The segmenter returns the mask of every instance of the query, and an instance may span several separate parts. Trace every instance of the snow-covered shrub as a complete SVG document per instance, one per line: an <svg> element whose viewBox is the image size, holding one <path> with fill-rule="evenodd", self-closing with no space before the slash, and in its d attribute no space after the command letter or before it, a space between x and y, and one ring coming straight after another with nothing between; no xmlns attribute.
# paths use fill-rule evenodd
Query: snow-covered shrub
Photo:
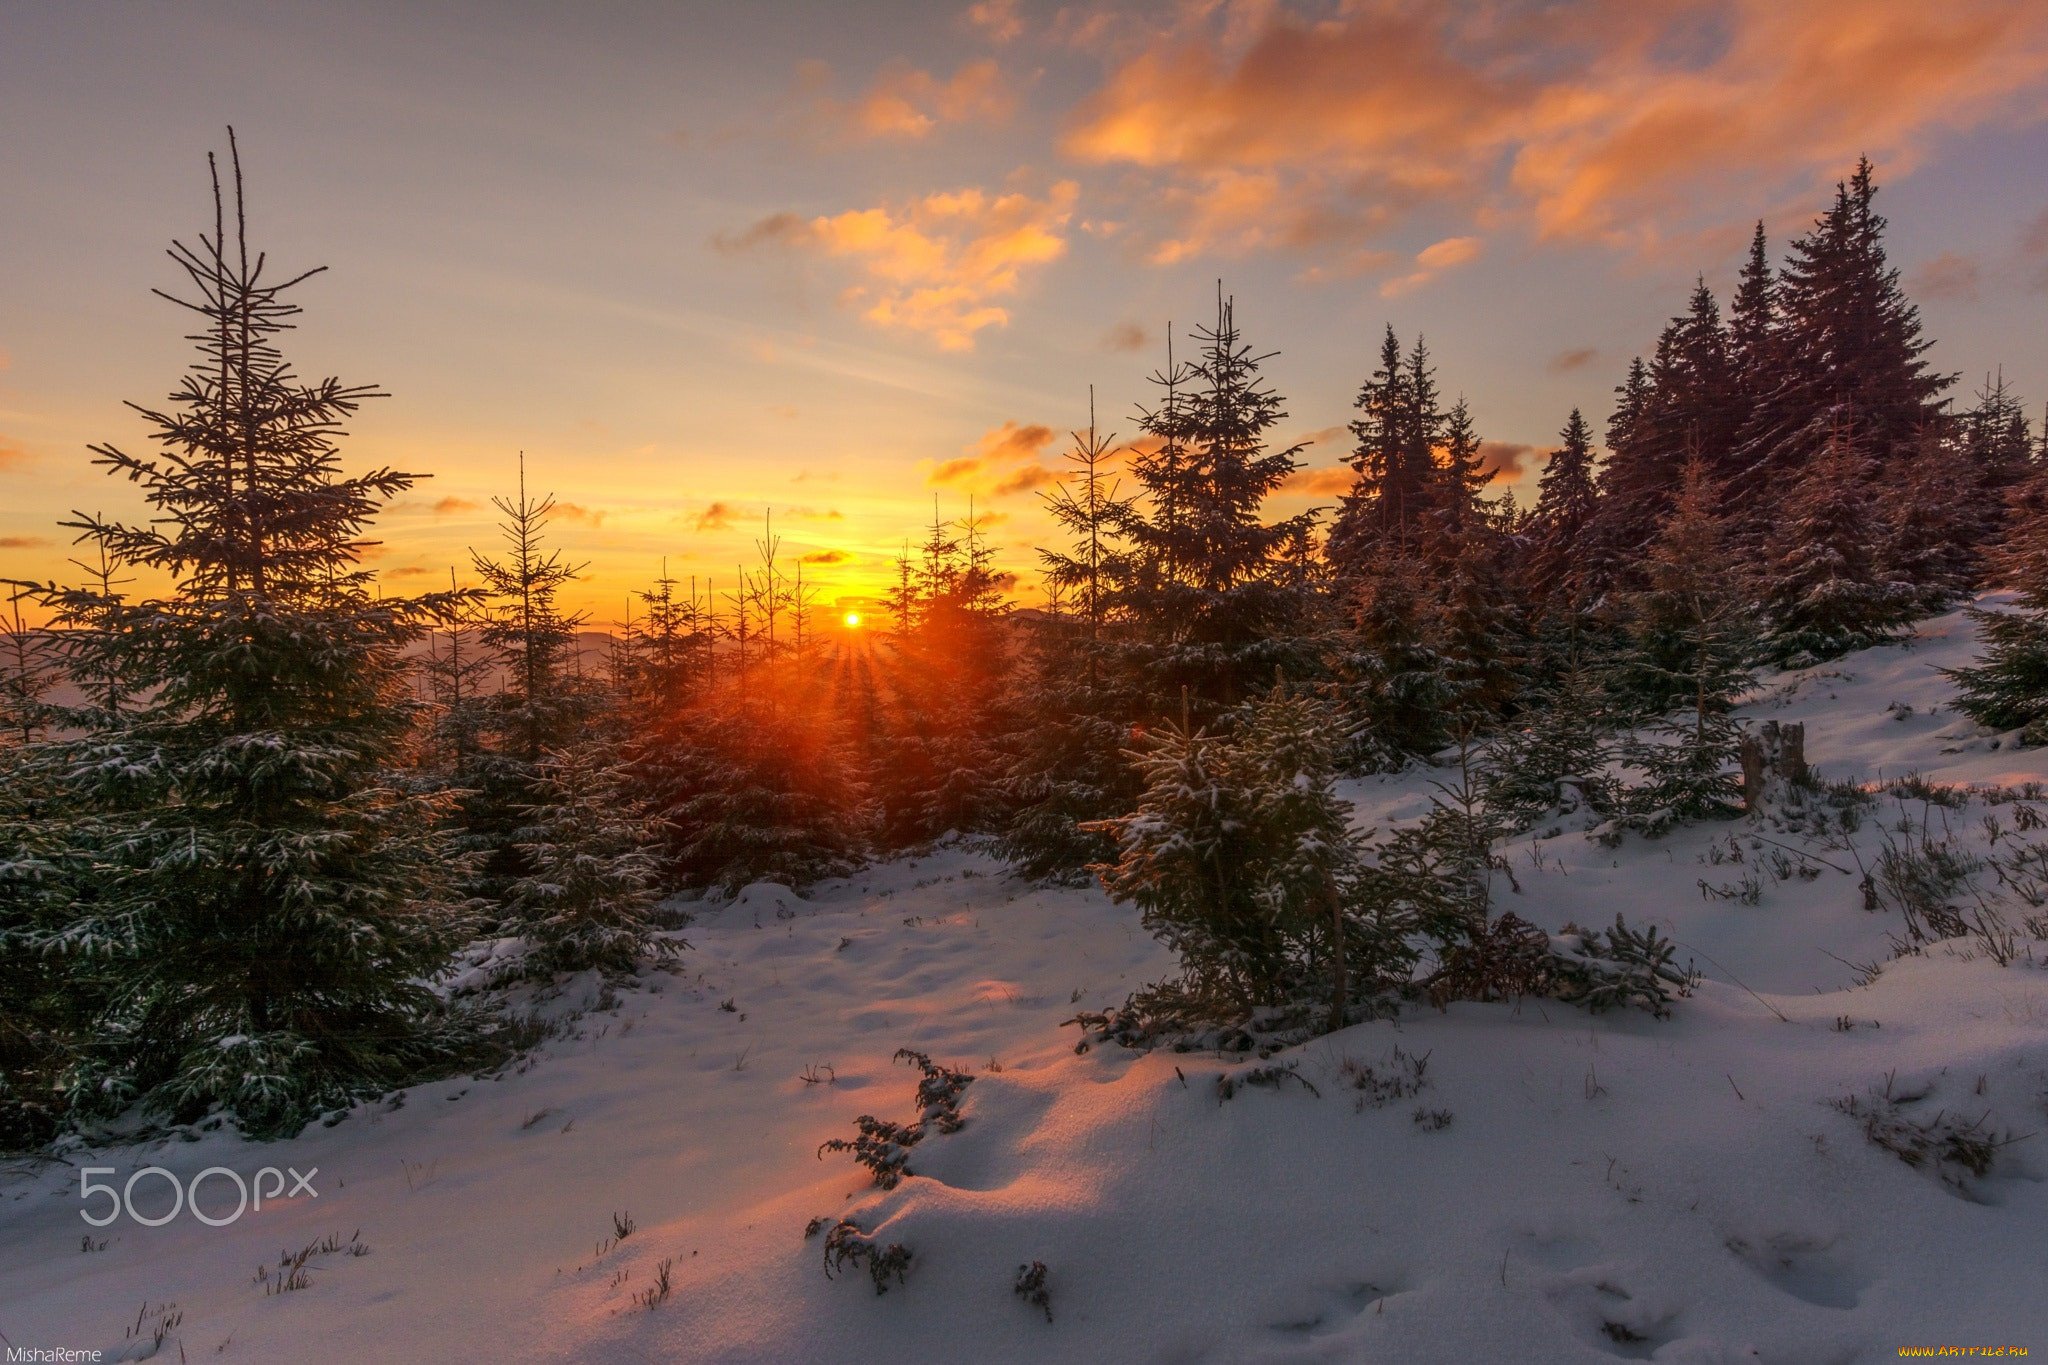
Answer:
<svg viewBox="0 0 2048 1365"><path fill-rule="evenodd" d="M1429 999L1441 1009L1453 1001L1495 1001L1550 996L1556 983L1557 965L1549 935L1542 928L1507 912L1442 952L1441 966L1424 986Z"/></svg>
<svg viewBox="0 0 2048 1365"><path fill-rule="evenodd" d="M1698 980L1697 972L1673 966L1674 945L1652 926L1639 930L1629 928L1619 913L1612 929L1588 931L1569 925L1551 940L1556 976L1554 997L1599 1012L1613 1008L1635 1006L1661 1018L1668 1016L1671 999L1690 995Z"/></svg>
<svg viewBox="0 0 2048 1365"><path fill-rule="evenodd" d="M1047 1284L1047 1267L1043 1261L1034 1261L1026 1265L1019 1265L1012 1291L1027 1304L1042 1311L1048 1323L1053 1321Z"/></svg>
<svg viewBox="0 0 2048 1365"><path fill-rule="evenodd" d="M1888 1078L1882 1091L1873 1086L1866 1096L1848 1096L1832 1102L1833 1107L1858 1121L1870 1142L1897 1155L1908 1166L1927 1169L1952 1189L1968 1198L1973 1192L1965 1177L1984 1178L1992 1173L2004 1149L2028 1137L1991 1126L1988 1111L1973 1119L1944 1108L1919 1121L1904 1112L1928 1098L1928 1089L1899 1091L1895 1078Z"/></svg>
<svg viewBox="0 0 2048 1365"><path fill-rule="evenodd" d="M913 1252L900 1243L880 1244L866 1234L850 1219L842 1219L827 1233L823 1254L825 1274L828 1279L834 1278L834 1271L843 1272L848 1265L867 1269L878 1296L887 1292L892 1276L898 1285L904 1284Z"/></svg>
<svg viewBox="0 0 2048 1365"><path fill-rule="evenodd" d="M917 1065L922 1073L916 1093L916 1105L921 1117L905 1125L864 1114L856 1118L857 1135L851 1139L831 1139L820 1145L819 1158L827 1151L852 1153L855 1161L870 1170L878 1187L892 1190L909 1171L907 1164L909 1152L931 1129L945 1135L958 1131L966 1122L957 1107L960 1095L973 1078L969 1074L934 1064L926 1054L900 1048L894 1058Z"/></svg>

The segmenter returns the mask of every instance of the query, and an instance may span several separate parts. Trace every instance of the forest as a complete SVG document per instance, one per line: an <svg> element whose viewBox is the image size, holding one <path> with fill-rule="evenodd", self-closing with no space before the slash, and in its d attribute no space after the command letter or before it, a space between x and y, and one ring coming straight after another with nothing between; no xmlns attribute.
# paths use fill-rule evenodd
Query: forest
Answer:
<svg viewBox="0 0 2048 1365"><path fill-rule="evenodd" d="M1173 971L1080 1022L1090 1038L1267 1051L1426 1003L1537 998L1665 1012L1692 980L1648 917L1553 935L1501 908L1510 836L1567 827L1615 845L1755 812L1768 784L1734 712L1762 669L1803 668L1909 636L1915 622L1973 600L1981 657L1950 670L1969 718L2023 746L2048 742L2048 461L2014 392L1941 372L1887 249L1875 170L1863 161L1780 253L1760 223L1732 298L1699 286L1598 407L1565 413L1531 507L1491 494L1473 415L1420 336L1385 335L1359 363L1347 491L1333 507L1280 519L1266 505L1302 458L1275 438L1288 404L1261 373L1274 338L1245 336L1226 290L1154 372L1126 444L1087 413L1046 505L1064 538L1037 551L1044 600L1021 606L981 524L935 517L903 549L881 619L840 630L765 528L757 563L719 591L654 573L601 652L584 648L594 625L562 604L581 567L557 541L553 498L521 483L496 501L503 536L451 570L447 590L398 596L364 558L382 509L425 473L347 467L344 428L377 386L299 376L286 357L302 282L248 239L239 160L215 167L209 225L173 246L192 351L167 400L136 402L150 447L94 446L92 460L147 498L147 520L70 519L76 574L13 584L0 687L0 1144L29 1151L70 1135L219 1119L272 1139L395 1088L505 1065L542 1038L507 992L584 971L618 980L693 951L670 897L809 885L942 846L982 849L1031 886L1098 886L1172 953ZM1428 808L1386 828L1356 828L1336 783L1413 768L1432 775ZM1822 811L1851 798L1811 782L1797 800Z"/></svg>

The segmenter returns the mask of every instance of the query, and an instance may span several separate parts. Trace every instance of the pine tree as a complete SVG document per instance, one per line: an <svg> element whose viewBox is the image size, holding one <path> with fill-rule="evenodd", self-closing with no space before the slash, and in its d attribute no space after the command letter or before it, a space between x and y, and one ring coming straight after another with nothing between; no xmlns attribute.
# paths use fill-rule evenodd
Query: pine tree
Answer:
<svg viewBox="0 0 2048 1365"><path fill-rule="evenodd" d="M2018 730L2023 744L2048 744L2048 461L2038 461L2024 480L2009 493L2008 537L1991 556L1988 577L1993 584L2016 592L2020 611L1972 609L1970 616L1978 628L1981 652L1977 664L1946 672L1959 686L1958 706L1979 723L2001 731Z"/></svg>
<svg viewBox="0 0 2048 1365"><path fill-rule="evenodd" d="M521 811L525 822L515 832L526 873L509 884L506 927L529 940L524 970L538 976L593 969L611 973L631 972L644 955L669 956L679 950L675 940L658 937L653 915L659 866L652 850L655 823L641 808L625 772L602 744L586 743L547 755L538 766L534 788L537 801Z"/></svg>
<svg viewBox="0 0 2048 1365"><path fill-rule="evenodd" d="M1443 480L1435 454L1444 439L1445 416L1440 410L1426 345L1420 337L1405 356L1391 324L1383 337L1378 368L1364 383L1353 405L1360 415L1349 425L1356 443L1348 460L1357 477L1343 500L1329 538L1328 555L1339 576L1357 576L1381 546L1412 547L1443 504Z"/></svg>
<svg viewBox="0 0 2048 1365"><path fill-rule="evenodd" d="M1956 478L1958 438L1953 420L1929 422L1912 448L1896 455L1883 477L1882 494L1874 511L1881 519L1880 562L1884 576L1905 588L1911 614L1943 611L1968 592L1983 571L1982 548L1989 528L2002 516L2002 494L1998 516L1986 516L1983 505L1986 494L1971 481Z"/></svg>
<svg viewBox="0 0 2048 1365"><path fill-rule="evenodd" d="M1730 768L1739 747L1739 731L1728 715L1751 679L1748 668L1756 647L1748 599L1727 570L1727 531L1713 505L1713 490L1703 462L1692 462L1671 514L1650 548L1645 569L1646 584L1627 600L1633 623L1633 648L1620 676L1627 699L1651 714L1676 706L1679 714L1653 726L1667 742L1638 747L1634 760L1647 774L1642 786L1628 794L1630 824L1654 833L1678 822L1735 814L1738 788Z"/></svg>
<svg viewBox="0 0 2048 1365"><path fill-rule="evenodd" d="M1758 221L1729 311L1729 350L1740 407L1739 425L1746 428L1752 415L1785 381L1782 362L1782 321L1779 308L1778 285L1773 272L1763 223Z"/></svg>
<svg viewBox="0 0 2048 1365"><path fill-rule="evenodd" d="M1768 624L1766 647L1769 656L1788 666L1801 666L1895 638L1914 605L1912 588L1885 576L1880 561L1882 531L1873 506L1874 465L1858 447L1853 433L1839 430L1800 474L1767 541L1757 589Z"/></svg>
<svg viewBox="0 0 2048 1365"><path fill-rule="evenodd" d="M483 607L477 640L496 660L503 687L491 696L472 695L481 712L476 730L489 732L452 775L461 788L465 850L481 855L472 889L488 901L503 901L512 880L529 871L517 846L522 809L538 803L538 767L548 752L578 743L598 711L598 698L576 669L577 632L587 614L562 610L559 594L586 566L565 561L560 550L547 548L547 529L555 504L552 493L536 498L527 493L524 452L519 455L517 495L493 497L505 550L496 558L471 549L471 562L482 583Z"/></svg>
<svg viewBox="0 0 2048 1365"><path fill-rule="evenodd" d="M1883 245L1886 220L1873 209L1877 190L1871 165L1865 158L1848 181L1838 184L1834 204L1793 247L1776 289L1781 314L1781 382L1760 397L1732 472L1730 505L1749 532L1774 518L1773 492L1790 486L1807 462L1821 452L1838 425L1854 429L1865 452L1883 470L1919 442L1923 428L1938 416L1936 401L1954 377L1931 372L1923 356L1933 343L1923 337L1917 310L1905 296Z"/></svg>
<svg viewBox="0 0 2048 1365"><path fill-rule="evenodd" d="M1167 402L1142 416L1143 429L1176 460L1134 460L1131 471L1145 493L1144 513L1129 520L1136 571L1121 604L1132 613L1140 643L1132 655L1155 708L1186 687L1203 717L1244 700L1260 677L1270 677L1275 666L1305 668L1311 662L1303 635L1309 605L1286 557L1314 513L1268 524L1261 519L1261 506L1296 467L1300 446L1269 450L1268 434L1285 416L1281 400L1259 374L1264 359L1242 342L1231 303L1219 292L1217 321L1196 333L1201 359L1156 377L1167 390Z"/></svg>
<svg viewBox="0 0 2048 1365"><path fill-rule="evenodd" d="M1702 280L1696 287L1687 313L1672 319L1661 335L1653 358L1646 367L1632 367L1610 429L1611 456L1601 470L1596 536L1599 561L1615 581L1628 588L1639 585L1644 550L1672 508L1690 462L1700 459L1717 478L1730 460L1740 416L1735 373L1716 301Z"/></svg>
<svg viewBox="0 0 2048 1365"><path fill-rule="evenodd" d="M1560 434L1561 446L1549 455L1539 482L1537 503L1523 535L1526 545L1520 577L1539 619L1561 612L1576 612L1589 597L1587 580L1589 572L1587 536L1597 508L1597 491L1594 479L1591 433L1580 411L1575 407Z"/></svg>
<svg viewBox="0 0 2048 1365"><path fill-rule="evenodd" d="M1093 419L1091 391L1091 419L1087 434L1073 433L1072 474L1043 499L1053 520L1068 536L1071 549L1039 549L1049 600L1066 599L1072 609L1050 611L1033 625L1030 640L1030 679L1003 783L1010 809L998 850L1024 877L1072 882L1085 877L1087 866L1111 858L1113 849L1103 834L1082 829L1082 822L1105 820L1128 808L1136 793L1135 775L1121 752L1138 708L1121 672L1112 632L1117 624L1113 606L1130 572L1123 534L1133 508L1105 471L1115 438L1099 435Z"/></svg>
<svg viewBox="0 0 2048 1365"><path fill-rule="evenodd" d="M1236 733L1224 739L1180 722L1152 731L1137 759L1145 784L1135 811L1101 825L1119 847L1117 861L1096 868L1112 900L1137 904L1147 927L1180 957L1181 980L1138 997L1139 1010L1180 1028L1243 1023L1261 1007L1301 1012L1327 1001L1319 1022L1325 1030L1343 1025L1354 1007L1405 974L1412 957L1401 923L1370 900L1362 842L1349 830L1348 809L1333 793L1335 721L1324 705L1277 689L1254 703Z"/></svg>
<svg viewBox="0 0 2048 1365"><path fill-rule="evenodd" d="M80 714L90 732L71 745L63 795L71 839L88 848L95 868L89 886L68 885L61 925L32 941L37 952L93 961L109 992L92 1029L95 1047L67 1078L67 1094L85 1111L115 1109L131 1097L183 1119L218 1105L254 1133L288 1132L318 1110L389 1085L438 1054L436 1000L422 983L443 964L464 923L443 889L449 860L439 797L403 792L388 779L419 716L403 655L447 600L377 597L359 538L382 504L413 485L414 476L386 469L344 478L336 442L343 421L377 391L332 380L300 384L276 348L299 310L285 293L317 271L273 282L265 256L248 253L238 159L231 220L215 173L214 231L171 251L196 293L198 357L164 410L138 408L163 451L151 458L97 445L98 464L139 485L157 515L139 527L93 516L69 523L118 562L169 576L169 595L109 603L88 590L47 592L60 618L98 621L132 698L117 718L95 707Z"/></svg>
<svg viewBox="0 0 2048 1365"><path fill-rule="evenodd" d="M1339 670L1350 713L1357 718L1346 767L1369 769L1399 767L1415 757L1434 753L1448 741L1453 698L1444 654L1439 645L1436 603L1429 568L1418 553L1388 546L1350 587L1348 645Z"/></svg>
<svg viewBox="0 0 2048 1365"><path fill-rule="evenodd" d="M46 729L48 714L47 699L59 679L54 638L48 630L29 628L21 610L26 591L18 589L9 597L7 613L0 621L0 681L0 731L26 745L33 743Z"/></svg>

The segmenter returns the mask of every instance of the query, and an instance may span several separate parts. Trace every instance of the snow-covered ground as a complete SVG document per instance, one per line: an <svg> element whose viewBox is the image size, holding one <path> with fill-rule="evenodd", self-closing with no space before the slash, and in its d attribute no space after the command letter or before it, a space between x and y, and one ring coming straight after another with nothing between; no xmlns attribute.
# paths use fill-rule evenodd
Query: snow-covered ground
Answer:
<svg viewBox="0 0 2048 1365"><path fill-rule="evenodd" d="M1854 965L1886 960L1898 916L1865 911L1853 862L1875 856L1874 817L1854 853L1769 835L1846 869L1780 878L1742 823L1606 848L1574 832L1508 846L1517 882L1498 903L1542 925L1656 922L1705 975L1668 1021L1540 1002L1413 1009L1297 1048L1298 1084L1219 1097L1215 1077L1248 1064L1203 1053L1075 1051L1074 1011L1111 1005L1170 965L1129 911L1090 891L1033 890L963 850L890 863L799 897L765 886L699 915L677 974L651 973L508 1075L423 1086L284 1143L254 1144L217 1133L12 1167L0 1179L0 1329L9 1344L147 1353L158 1334L183 1360L1315 1361L1884 1360L1908 1346L2048 1345L2048 1135L2006 1145L1986 1177L1906 1162L1866 1138L1862 1118L1888 1086L1907 1122L1953 1114L2014 1135L2048 1131L2048 969L1947 948L1892 963L1868 986ZM1807 751L1824 776L2013 784L2048 778L2048 753L1994 746L1950 713L1937 667L1969 657L1969 627L1959 614L1926 622L1917 641L1767 681L1750 712L1807 724ZM315 1189L216 1229L183 1214L160 1227L82 1224L79 1166L138 1168L316 1168ZM972 1072L959 1133L925 1137L893 1192L820 1142L851 1135L856 1114L911 1120L916 1073L891 1058L903 1046ZM808 1222L843 1218L913 1253L906 1281L878 1296L860 1271L828 1280ZM1349 786L1367 825L1420 813L1430 773ZM365 1254L314 1251L296 1289L274 1294L281 1255L355 1235ZM1020 1265L1043 1262L1052 1320L1012 1292ZM1914 806L1982 849L1984 807L1935 812ZM600 1004L595 983L576 982L554 1009ZM136 1186L146 1214L169 1205L163 1180ZM671 1292L651 1311L640 1303L667 1262ZM1364 1069L1412 1094L1357 1088ZM1757 876L1756 897L1709 895Z"/></svg>

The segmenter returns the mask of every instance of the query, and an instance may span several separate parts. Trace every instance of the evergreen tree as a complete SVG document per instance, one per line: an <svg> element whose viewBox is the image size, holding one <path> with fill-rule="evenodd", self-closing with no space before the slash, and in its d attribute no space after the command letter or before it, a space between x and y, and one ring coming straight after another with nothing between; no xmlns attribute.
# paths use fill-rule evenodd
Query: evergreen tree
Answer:
<svg viewBox="0 0 2048 1365"><path fill-rule="evenodd" d="M1918 444L1924 427L1938 416L1937 399L1954 377L1931 372L1923 356L1933 343L1923 337L1917 310L1905 296L1883 245L1886 220L1873 209L1877 190L1871 165L1865 158L1848 181L1838 184L1834 204L1793 247L1776 289L1782 316L1780 382L1761 395L1733 470L1731 505L1746 528L1755 529L1775 518L1775 493L1790 486L1806 463L1820 453L1838 425L1854 429L1865 452L1883 470Z"/></svg>
<svg viewBox="0 0 2048 1365"><path fill-rule="evenodd" d="M1979 631L1981 654L1976 665L1947 672L1959 684L1958 706L1975 720L1998 731L2018 730L2023 744L2048 744L2048 461L2040 461L2009 494L2008 536L1991 557L1988 577L1992 583L2016 593L2020 611L2003 611L1973 608L1970 614Z"/></svg>
<svg viewBox="0 0 2048 1365"><path fill-rule="evenodd" d="M1390 545L1370 562L1350 588L1348 644L1339 671L1349 710L1357 719L1346 766L1358 768L1397 768L1413 758L1435 752L1448 742L1454 696L1443 651L1439 648L1437 611L1430 570L1418 553Z"/></svg>
<svg viewBox="0 0 2048 1365"><path fill-rule="evenodd" d="M1624 587L1639 586L1644 550L1672 508L1690 461L1702 460L1713 475L1726 468L1734 444L1739 413L1734 369L1716 301L1702 280L1695 289L1687 314L1672 319L1661 335L1652 361L1645 367L1632 367L1610 429L1611 456L1601 470L1596 536L1600 565Z"/></svg>
<svg viewBox="0 0 2048 1365"><path fill-rule="evenodd" d="M1309 604L1286 554L1313 519L1313 512L1271 524L1260 519L1262 505L1296 467L1300 446L1268 450L1268 434L1285 416L1280 397L1260 377L1262 361L1240 338L1231 302L1219 294L1217 321L1196 333L1201 359L1156 377L1168 393L1161 408L1142 414L1142 425L1161 451L1179 451L1171 465L1162 459L1134 460L1131 471L1145 494L1142 512L1128 522L1137 571L1122 603L1134 616L1139 645L1130 653L1157 713L1162 700L1188 690L1203 717L1246 699L1256 678L1270 677L1275 666L1304 669L1312 662L1304 634Z"/></svg>
<svg viewBox="0 0 2048 1365"><path fill-rule="evenodd" d="M138 484L157 515L139 527L92 516L69 523L119 563L157 571L172 580L168 596L110 602L90 589L45 592L60 621L96 623L132 696L118 717L96 707L79 713L89 732L68 744L62 796L70 839L92 859L90 884L68 883L59 924L31 937L34 952L90 960L108 992L91 1029L95 1047L67 1076L69 1098L88 1112L117 1108L131 1097L183 1119L219 1106L252 1132L288 1132L318 1110L388 1086L437 1055L437 1002L422 982L440 968L465 925L443 889L449 858L439 797L403 792L389 780L419 716L403 656L447 600L377 597L359 538L382 504L413 485L414 476L386 469L343 477L336 442L342 422L376 391L328 380L302 385L276 348L299 309L285 294L312 273L274 281L265 257L248 252L238 161L230 220L216 171L214 232L171 250L198 297L179 301L202 319L197 358L164 410L138 408L162 451L151 458L97 445L98 464Z"/></svg>
<svg viewBox="0 0 2048 1365"><path fill-rule="evenodd" d="M1782 324L1778 301L1778 286L1773 272L1763 223L1759 221L1729 310L1729 351L1740 410L1739 423L1745 427L1758 407L1769 399L1785 379L1782 362Z"/></svg>
<svg viewBox="0 0 2048 1365"><path fill-rule="evenodd" d="M1587 596L1588 559L1587 534L1598 506L1590 431L1580 411L1575 407L1560 434L1561 446L1549 455L1539 482L1538 499L1523 534L1526 543L1521 578L1539 618L1557 611L1576 611Z"/></svg>
<svg viewBox="0 0 2048 1365"><path fill-rule="evenodd" d="M1003 787L1011 807L998 849L1025 877L1073 882L1085 876L1085 869L1114 855L1105 836L1080 827L1127 810L1136 795L1135 775L1122 753L1137 707L1116 663L1113 604L1130 571L1121 532L1132 514L1132 499L1121 497L1106 469L1114 438L1099 436L1093 420L1091 392L1091 419L1087 434L1073 433L1072 474L1043 498L1054 521L1069 536L1070 550L1039 549L1050 602L1070 602L1069 611L1051 610L1031 627L1030 680Z"/></svg>
<svg viewBox="0 0 2048 1365"><path fill-rule="evenodd" d="M1913 608L1913 592L1908 585L1889 580L1879 564L1882 532L1873 504L1874 465L1858 448L1853 434L1842 430L1802 470L1768 539L1757 589L1768 624L1766 652L1783 665L1799 666L1893 639Z"/></svg>
<svg viewBox="0 0 2048 1365"><path fill-rule="evenodd" d="M1277 689L1254 702L1236 733L1223 739L1181 723L1155 729L1137 758L1145 787L1134 812L1102 824L1119 849L1117 861L1096 868L1113 900L1138 904L1146 927L1178 953L1181 981L1139 997L1140 1009L1181 1027L1241 1023L1262 1007L1300 1012L1327 1000L1320 1024L1331 1030L1350 1020L1352 1008L1406 975L1413 954L1405 942L1405 925L1371 899L1362 842L1349 829L1347 805L1333 794L1335 721L1322 704Z"/></svg>
<svg viewBox="0 0 2048 1365"><path fill-rule="evenodd" d="M1341 504L1329 538L1328 555L1339 576L1357 577L1380 547L1413 548L1445 504L1445 481L1436 453L1445 440L1446 415L1439 409L1437 391L1426 345L1420 337L1406 355L1390 324L1382 341L1378 368L1362 387L1353 405L1360 415L1349 424L1356 443L1348 460L1357 477ZM1466 413L1465 435L1470 436L1469 417ZM1469 453L1476 455L1476 438Z"/></svg>
<svg viewBox="0 0 2048 1365"><path fill-rule="evenodd" d="M534 787L538 802L525 808L517 837L525 873L510 884L507 899L507 928L529 940L523 968L538 976L592 969L615 973L630 972L644 955L669 956L679 950L674 940L659 938L653 918L658 867L653 853L654 823L642 810L625 773L602 745L589 743L547 755L538 766Z"/></svg>
<svg viewBox="0 0 2048 1365"><path fill-rule="evenodd" d="M0 731L24 745L32 744L47 726L47 699L58 680L55 643L49 631L28 627L20 605L28 592L18 589L9 597L7 615L0 618Z"/></svg>
<svg viewBox="0 0 2048 1365"><path fill-rule="evenodd" d="M547 548L547 527L556 502L552 494L535 498L527 492L524 453L520 453L517 497L494 496L505 553L495 558L471 549L472 565L482 582L483 606L476 640L493 655L503 686L493 695L470 694L480 714L468 724L476 741L452 776L461 789L465 849L481 855L473 890L490 901L503 901L512 880L530 871L517 845L523 810L539 802L538 768L548 752L580 742L598 710L598 696L580 675L576 635L587 614L562 610L559 594L586 566L565 562L560 550Z"/></svg>
<svg viewBox="0 0 2048 1365"><path fill-rule="evenodd" d="M1885 473L1875 512L1880 516L1882 540L1880 558L1883 574L1907 592L1910 613L1942 611L1966 594L1982 572L1982 545L1988 528L1999 518L1986 516L1982 504L1987 495L1970 481L1958 479L1955 422L1941 420L1928 423L1912 449L1898 453Z"/></svg>
<svg viewBox="0 0 2048 1365"><path fill-rule="evenodd" d="M1713 492L1703 463L1690 463L1673 511L1651 546L1645 568L1645 585L1627 600L1633 623L1633 648L1620 676L1628 700L1652 714L1677 706L1679 714L1656 724L1666 742L1639 747L1634 758L1647 775L1644 784L1627 795L1631 824L1654 833L1676 822L1720 817L1735 813L1738 787L1730 769L1739 748L1739 731L1728 715L1752 679L1748 670L1756 645L1747 597L1727 570L1727 530L1713 507Z"/></svg>

